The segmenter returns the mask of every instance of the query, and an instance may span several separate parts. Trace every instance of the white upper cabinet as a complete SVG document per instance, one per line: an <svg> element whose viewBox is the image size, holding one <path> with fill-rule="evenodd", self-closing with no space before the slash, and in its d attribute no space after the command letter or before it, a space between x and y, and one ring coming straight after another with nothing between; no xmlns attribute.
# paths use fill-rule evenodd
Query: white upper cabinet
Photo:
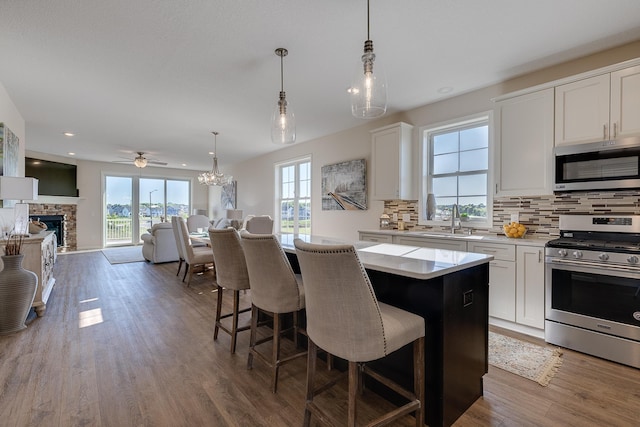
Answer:
<svg viewBox="0 0 640 427"><path fill-rule="evenodd" d="M497 103L494 112L495 134L495 194L501 196L516 196L552 194L552 159L554 128L554 92L552 87L544 90L503 100Z"/></svg>
<svg viewBox="0 0 640 427"><path fill-rule="evenodd" d="M371 131L372 135L372 176L373 200L392 200L396 199L415 200L415 195L412 190L412 132L413 126L402 122Z"/></svg>
<svg viewBox="0 0 640 427"><path fill-rule="evenodd" d="M611 116L610 120L614 127L614 138L618 138L630 136L640 135L640 66L636 66L611 73Z"/></svg>
<svg viewBox="0 0 640 427"><path fill-rule="evenodd" d="M601 141L640 134L640 65L570 83L556 87L555 97L555 145L561 145Z"/></svg>
<svg viewBox="0 0 640 427"><path fill-rule="evenodd" d="M555 87L555 145L562 145L589 142L595 142L609 139L610 75L606 74Z"/></svg>

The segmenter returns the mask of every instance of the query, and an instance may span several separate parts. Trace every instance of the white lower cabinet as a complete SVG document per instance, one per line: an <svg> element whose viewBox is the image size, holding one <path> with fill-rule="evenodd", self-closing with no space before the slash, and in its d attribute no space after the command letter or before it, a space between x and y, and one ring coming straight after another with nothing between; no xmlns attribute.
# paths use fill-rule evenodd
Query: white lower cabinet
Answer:
<svg viewBox="0 0 640 427"><path fill-rule="evenodd" d="M544 330L545 305L544 266L544 259L543 248L534 246L523 246L517 245L517 252L516 296L516 322L522 324Z"/></svg>
<svg viewBox="0 0 640 427"><path fill-rule="evenodd" d="M494 260L490 262L489 275L489 316L515 322L516 320L516 264L515 245L478 242L470 242L468 245L468 252L481 253L494 256Z"/></svg>
<svg viewBox="0 0 640 427"><path fill-rule="evenodd" d="M359 240L362 241L374 242L383 243L392 243L394 238L390 235L381 234L373 233L359 232Z"/></svg>
<svg viewBox="0 0 640 427"><path fill-rule="evenodd" d="M544 329L545 300L544 295L544 262L543 247L521 245L473 242L468 243L468 252L482 253L494 256L494 260L490 263L489 294L489 315L492 317L539 329Z"/></svg>

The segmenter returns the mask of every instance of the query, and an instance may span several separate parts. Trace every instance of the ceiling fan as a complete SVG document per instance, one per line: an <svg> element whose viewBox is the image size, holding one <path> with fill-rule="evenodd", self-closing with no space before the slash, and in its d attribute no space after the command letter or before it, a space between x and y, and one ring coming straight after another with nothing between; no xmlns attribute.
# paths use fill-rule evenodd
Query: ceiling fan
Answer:
<svg viewBox="0 0 640 427"><path fill-rule="evenodd" d="M137 152L138 156L132 160L118 161L112 161L115 163L132 163L139 168L145 168L148 164L153 165L161 165L165 166L169 163L151 160L144 157L145 152Z"/></svg>

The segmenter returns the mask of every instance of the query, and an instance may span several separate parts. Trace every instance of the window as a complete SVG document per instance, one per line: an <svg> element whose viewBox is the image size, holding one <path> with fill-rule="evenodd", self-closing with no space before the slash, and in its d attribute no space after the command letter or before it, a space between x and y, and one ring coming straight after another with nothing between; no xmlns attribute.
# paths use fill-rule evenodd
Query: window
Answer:
<svg viewBox="0 0 640 427"><path fill-rule="evenodd" d="M467 119L423 131L422 181L420 222L433 221L450 221L453 205L457 204L462 219L477 224L488 224L490 219L489 195L489 116L485 113L481 116ZM435 199L435 213L427 212L426 202L429 194L433 194Z"/></svg>
<svg viewBox="0 0 640 427"><path fill-rule="evenodd" d="M277 205L279 209L276 215L277 230L281 233L311 234L311 160L309 157L286 163L276 165L276 189Z"/></svg>
<svg viewBox="0 0 640 427"><path fill-rule="evenodd" d="M125 176L105 176L105 245L137 244L140 240L140 236L146 232L155 223L165 221L171 216L178 215L186 218L190 211L190 181L186 179L178 179L174 180L158 178L148 178Z"/></svg>

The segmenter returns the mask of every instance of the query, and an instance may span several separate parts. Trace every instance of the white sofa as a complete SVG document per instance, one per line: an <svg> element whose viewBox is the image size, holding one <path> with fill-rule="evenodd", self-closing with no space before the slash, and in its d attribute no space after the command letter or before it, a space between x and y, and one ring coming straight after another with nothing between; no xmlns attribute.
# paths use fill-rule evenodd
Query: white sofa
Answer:
<svg viewBox="0 0 640 427"><path fill-rule="evenodd" d="M141 238L143 242L142 253L145 260L154 263L172 262L179 261L179 256L172 225L171 223L162 222L153 225L149 233L142 234Z"/></svg>

